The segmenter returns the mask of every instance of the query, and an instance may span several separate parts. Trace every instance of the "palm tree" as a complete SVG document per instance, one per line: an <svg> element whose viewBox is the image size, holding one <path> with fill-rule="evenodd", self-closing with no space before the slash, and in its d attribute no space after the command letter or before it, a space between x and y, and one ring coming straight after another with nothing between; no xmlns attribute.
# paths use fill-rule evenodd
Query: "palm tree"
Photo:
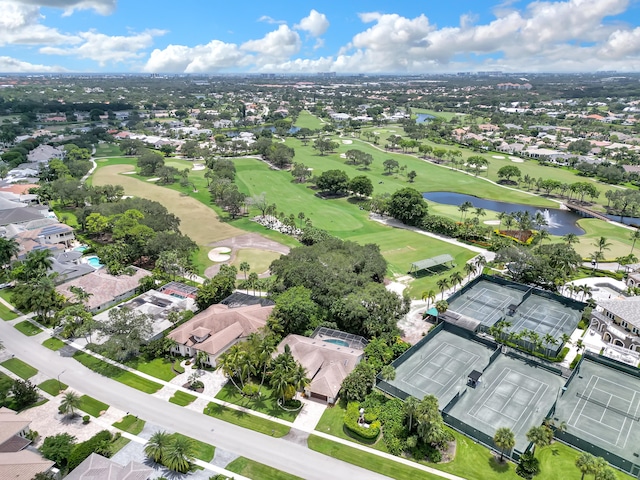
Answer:
<svg viewBox="0 0 640 480"><path fill-rule="evenodd" d="M472 275L476 273L478 271L477 270L476 266L472 263L466 263L463 268L465 273L468 277L468 281L470 281Z"/></svg>
<svg viewBox="0 0 640 480"><path fill-rule="evenodd" d="M59 408L60 412L70 416L70 417L74 417L76 413L76 409L80 407L80 399L79 395L71 391L67 391L62 400Z"/></svg>
<svg viewBox="0 0 640 480"><path fill-rule="evenodd" d="M577 235L573 233L568 233L562 237L564 242L568 245L572 245L578 243L579 239Z"/></svg>
<svg viewBox="0 0 640 480"><path fill-rule="evenodd" d="M385 365L382 369L380 373L381 378L386 381L393 380L394 380L396 376L396 371L395 369L392 365L388 364L390 365Z"/></svg>
<svg viewBox="0 0 640 480"><path fill-rule="evenodd" d="M550 234L546 229L542 229L538 231L538 237L540 246L541 245L543 241L550 238Z"/></svg>
<svg viewBox="0 0 640 480"><path fill-rule="evenodd" d="M474 211L474 215L479 219L481 217L486 216L486 212L484 208L478 207L476 207Z"/></svg>
<svg viewBox="0 0 640 480"><path fill-rule="evenodd" d="M12 238L8 239L4 237L0 237L0 266L3 267L9 264L14 256L16 256L19 251L19 246L16 240Z"/></svg>
<svg viewBox="0 0 640 480"><path fill-rule="evenodd" d="M459 271L455 271L450 275L449 279L451 286L453 286L455 293L456 285L461 285L464 279L463 274Z"/></svg>
<svg viewBox="0 0 640 480"><path fill-rule="evenodd" d="M515 436L513 432L510 428L506 427L501 427L497 429L495 434L493 438L494 443L501 451L500 462L502 462L504 457L504 450L511 450L515 445Z"/></svg>
<svg viewBox="0 0 640 480"><path fill-rule="evenodd" d="M156 431L150 438L144 448L144 454L156 463L161 463L164 455L172 440L171 435L164 431Z"/></svg>
<svg viewBox="0 0 640 480"><path fill-rule="evenodd" d="M432 289L429 290L424 292L423 292L421 297L423 301L427 300L427 308L428 310L432 301L435 301L436 297L436 292Z"/></svg>
<svg viewBox="0 0 640 480"><path fill-rule="evenodd" d="M585 474L592 474L596 472L594 472L595 462L595 457L591 454L586 452L582 452L577 458L575 462L576 467L579 469L582 475L580 480L584 480Z"/></svg>
<svg viewBox="0 0 640 480"><path fill-rule="evenodd" d="M445 300L441 300L436 302L435 307L438 312L439 316L440 315L446 312L449 307L449 303Z"/></svg>
<svg viewBox="0 0 640 480"><path fill-rule="evenodd" d="M260 395L261 389L267 376L267 370L270 366L273 352L276 350L276 343L275 339L273 335L265 335L262 339L256 351L258 363L262 365L262 376L258 391L258 395Z"/></svg>
<svg viewBox="0 0 640 480"><path fill-rule="evenodd" d="M550 444L553 437L553 433L551 429L544 425L539 426L535 426L530 428L526 435L527 440L533 444L532 455L535 455L535 449L538 447L542 447Z"/></svg>
<svg viewBox="0 0 640 480"><path fill-rule="evenodd" d="M604 249L605 250L610 250L612 243L608 242L608 239L605 237L601 237L592 244L597 248L599 253L602 254Z"/></svg>
<svg viewBox="0 0 640 480"><path fill-rule="evenodd" d="M307 375L307 369L297 362L295 369L291 373L291 384L294 388L296 392L299 391L303 391L310 384L310 380Z"/></svg>
<svg viewBox="0 0 640 480"><path fill-rule="evenodd" d="M571 343L570 338L571 338L569 334L565 333L564 332L561 336L561 340L564 346L565 345L570 345Z"/></svg>
<svg viewBox="0 0 640 480"><path fill-rule="evenodd" d="M442 295L442 299L444 299L444 293L447 289L449 286L449 280L445 278L440 278L437 282L437 284L438 288Z"/></svg>
<svg viewBox="0 0 640 480"><path fill-rule="evenodd" d="M632 241L632 246L630 254L631 252L632 254L637 240L640 239L640 229L636 229L630 234L630 238Z"/></svg>
<svg viewBox="0 0 640 480"><path fill-rule="evenodd" d="M194 455L195 445L193 441L189 438L181 435L175 435L167 447L162 457L162 464L171 470L182 473L186 473L190 470Z"/></svg>
<svg viewBox="0 0 640 480"><path fill-rule="evenodd" d="M240 263L239 270L244 273L245 281L246 283L247 279L247 274L250 270L251 268L249 263L245 261L244 261ZM248 290L247 293L248 295Z"/></svg>
<svg viewBox="0 0 640 480"><path fill-rule="evenodd" d="M256 295L256 286L259 279L258 274L255 272L251 272L249 275L248 280L249 284L252 288L254 296Z"/></svg>
<svg viewBox="0 0 640 480"><path fill-rule="evenodd" d="M462 222L463 218L468 210L471 208L473 208L473 204L468 201L464 201L458 208L458 209L461 213L461 217L460 221Z"/></svg>
<svg viewBox="0 0 640 480"><path fill-rule="evenodd" d="M585 348L585 345L582 339L578 339L575 344L577 352L581 352L579 351Z"/></svg>
<svg viewBox="0 0 640 480"><path fill-rule="evenodd" d="M543 340L543 341L545 345L545 353L548 357L548 353L550 349L548 345L554 346L558 344L558 340L552 335L548 333L544 335Z"/></svg>

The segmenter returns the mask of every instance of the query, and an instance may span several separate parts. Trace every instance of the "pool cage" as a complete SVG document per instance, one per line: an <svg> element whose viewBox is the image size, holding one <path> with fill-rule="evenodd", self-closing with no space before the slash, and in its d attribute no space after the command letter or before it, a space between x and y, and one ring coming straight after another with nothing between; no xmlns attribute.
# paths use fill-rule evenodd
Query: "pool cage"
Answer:
<svg viewBox="0 0 640 480"><path fill-rule="evenodd" d="M349 347L352 348L363 350L368 343L368 342L365 338L361 336L324 327L318 327L311 336L311 338L318 339L324 341L333 339L342 341L348 343Z"/></svg>

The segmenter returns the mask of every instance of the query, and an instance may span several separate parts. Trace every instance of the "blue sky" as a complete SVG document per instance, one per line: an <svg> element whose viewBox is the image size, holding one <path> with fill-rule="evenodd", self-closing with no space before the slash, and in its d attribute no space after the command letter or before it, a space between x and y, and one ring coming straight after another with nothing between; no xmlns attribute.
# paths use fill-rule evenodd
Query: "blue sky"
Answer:
<svg viewBox="0 0 640 480"><path fill-rule="evenodd" d="M605 70L640 71L640 6L637 0L457 0L453 1L427 0L358 0L317 2L244 0L235 2L195 0L171 0L0 0L0 72L140 72L171 73L267 72L312 73L320 71L336 71L342 73L428 73L489 70L524 72L558 71L563 72Z"/></svg>

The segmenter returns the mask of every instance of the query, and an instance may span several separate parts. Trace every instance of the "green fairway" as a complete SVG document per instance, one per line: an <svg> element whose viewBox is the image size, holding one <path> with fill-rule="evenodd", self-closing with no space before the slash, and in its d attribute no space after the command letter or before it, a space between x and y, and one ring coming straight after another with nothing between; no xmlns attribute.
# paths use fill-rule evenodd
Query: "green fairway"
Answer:
<svg viewBox="0 0 640 480"><path fill-rule="evenodd" d="M34 336L40 333L42 333L42 329L41 329L32 323L28 320L23 321L18 323L13 326L22 333L27 336Z"/></svg>
<svg viewBox="0 0 640 480"><path fill-rule="evenodd" d="M251 271L261 274L267 272L271 263L275 260L281 257L280 253L262 250L260 249L244 248L239 250L238 250L234 259L231 263L239 269L242 262L247 262L251 267ZM239 275L243 276L242 271Z"/></svg>
<svg viewBox="0 0 640 480"><path fill-rule="evenodd" d="M25 380L30 378L37 374L38 370L17 358L10 358L0 364L13 373L21 378Z"/></svg>
<svg viewBox="0 0 640 480"><path fill-rule="evenodd" d="M239 457L234 460L225 467L225 469L243 476L254 479L267 480L302 480L301 478L273 468L268 466L243 457Z"/></svg>
<svg viewBox="0 0 640 480"><path fill-rule="evenodd" d="M109 405L99 401L87 395L82 395L79 400L79 409L95 417L99 417L103 413L109 408Z"/></svg>
<svg viewBox="0 0 640 480"><path fill-rule="evenodd" d="M594 244L601 237L605 237L611 245L608 249L603 250L604 258L612 261L618 257L629 255L631 252L632 241L630 239L631 230L606 222L596 219L583 219L577 223L586 231L585 235L579 236L579 243L574 245L575 250L584 258L589 259L591 254L598 250ZM640 255L640 242L636 242L635 255Z"/></svg>
<svg viewBox="0 0 640 480"><path fill-rule="evenodd" d="M146 393L154 393L160 389L162 385L110 364L84 352L79 351L74 354L73 358L81 363L88 368L100 374L124 384L137 389Z"/></svg>
<svg viewBox="0 0 640 480"><path fill-rule="evenodd" d="M55 338L50 338L42 342L42 345L51 350L56 351L60 349L66 345L65 342L62 341L57 338L53 337Z"/></svg>
<svg viewBox="0 0 640 480"><path fill-rule="evenodd" d="M132 434L137 435L142 431L146 422L136 416L132 415L127 415L118 422L113 423L114 427Z"/></svg>
<svg viewBox="0 0 640 480"><path fill-rule="evenodd" d="M467 118L467 114L461 114L452 112L438 111L431 110L420 108L411 108L411 113L414 114L420 114L418 113L433 115L431 116L439 117L449 122L452 118L457 117L462 119Z"/></svg>
<svg viewBox="0 0 640 480"><path fill-rule="evenodd" d="M48 379L38 385L38 388L53 396L57 396L60 392L65 390L69 387L65 384L60 382L56 379Z"/></svg>
<svg viewBox="0 0 640 480"><path fill-rule="evenodd" d="M173 396L169 400L169 402L181 406L186 406L193 402L197 397L193 395L180 391L176 391Z"/></svg>
<svg viewBox="0 0 640 480"><path fill-rule="evenodd" d="M281 438L289 433L290 427L259 417L240 411L226 407L213 402L210 402L204 410L203 414L208 415L233 424L267 435L273 436L277 438Z"/></svg>
<svg viewBox="0 0 640 480"><path fill-rule="evenodd" d="M325 229L335 236L362 244L373 243L379 245L383 255L389 263L389 276L406 276L412 262L431 257L444 253L449 253L454 257L459 270L475 253L463 248L407 230L392 228L368 219L368 212L360 209L358 205L346 199L324 200L314 195L313 191L305 184L292 183L290 173L270 170L263 162L250 159L236 160L238 184L244 192L254 194L266 191L278 192L278 200L267 192L267 197L277 201L278 210L296 215L301 211L313 221L314 226ZM439 276L431 275L415 280L410 284L410 294L418 297L423 290L434 288ZM454 270L450 270L443 275L449 276Z"/></svg>
<svg viewBox="0 0 640 480"><path fill-rule="evenodd" d="M103 157L112 157L122 155L122 152L118 145L114 143L99 143L96 147L96 151L94 155L96 158Z"/></svg>
<svg viewBox="0 0 640 480"><path fill-rule="evenodd" d="M317 130L322 128L324 124L318 117L312 114L306 110L301 110L296 121L295 122L294 126L301 128L307 128L311 130Z"/></svg>

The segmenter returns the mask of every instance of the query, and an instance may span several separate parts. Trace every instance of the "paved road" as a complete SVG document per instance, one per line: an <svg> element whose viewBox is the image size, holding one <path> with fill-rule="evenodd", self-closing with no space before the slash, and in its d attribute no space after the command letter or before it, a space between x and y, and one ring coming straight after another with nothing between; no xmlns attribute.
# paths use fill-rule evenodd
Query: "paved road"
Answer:
<svg viewBox="0 0 640 480"><path fill-rule="evenodd" d="M62 371L61 380L72 387L112 406L135 415L169 430L179 432L256 461L307 479L316 480L337 479L350 480L363 478L375 480L388 478L318 453L283 439L275 439L166 402L99 375L86 368L71 358L64 358L40 345L31 338L26 337L7 322L0 321L0 337L7 351L26 361L41 372L55 379Z"/></svg>

